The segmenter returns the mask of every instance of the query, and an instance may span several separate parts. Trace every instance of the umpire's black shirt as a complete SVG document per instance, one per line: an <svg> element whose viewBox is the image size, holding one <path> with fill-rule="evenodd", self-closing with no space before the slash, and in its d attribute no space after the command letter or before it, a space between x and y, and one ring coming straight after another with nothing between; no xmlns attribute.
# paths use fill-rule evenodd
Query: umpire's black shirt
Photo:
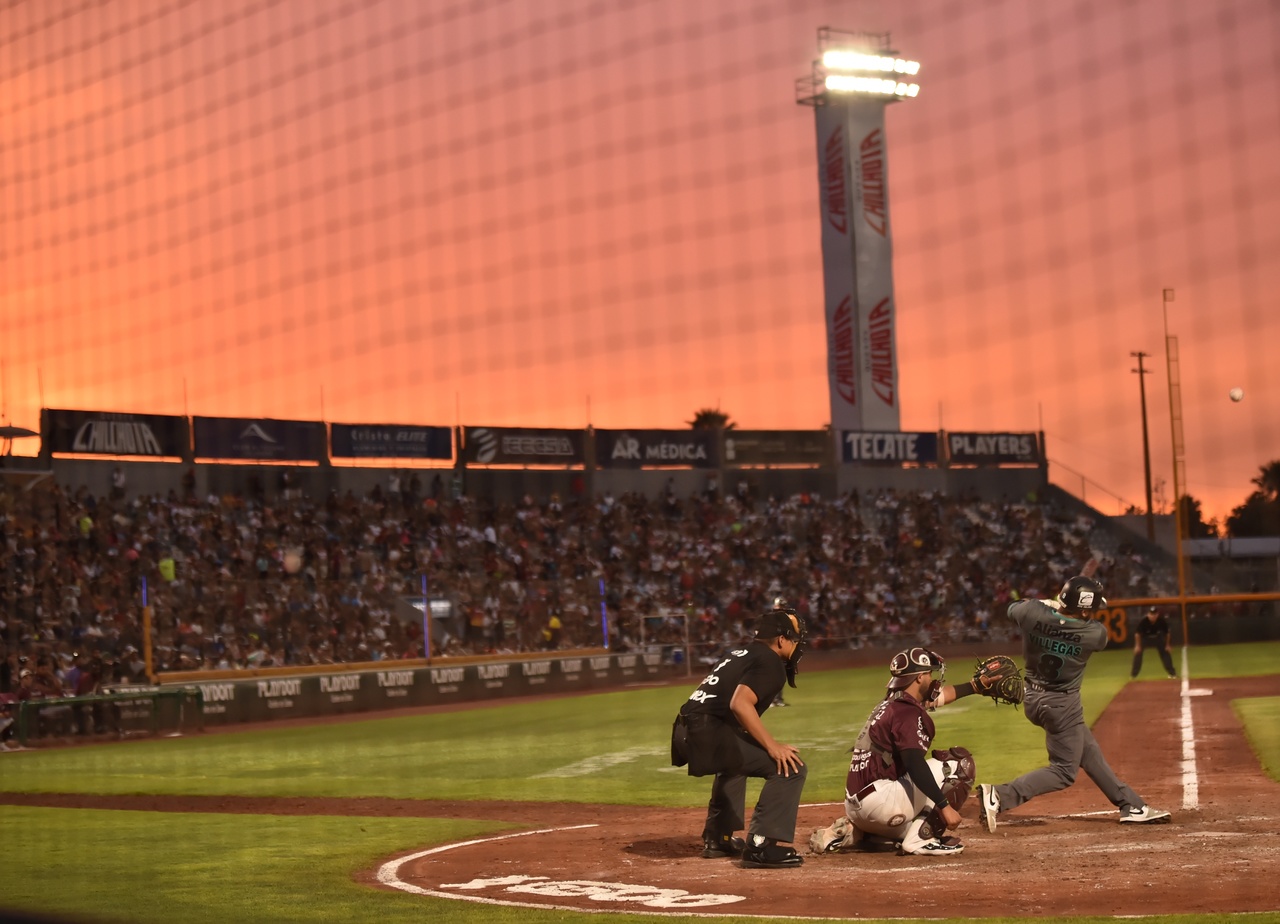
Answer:
<svg viewBox="0 0 1280 924"><path fill-rule="evenodd" d="M763 641L757 640L728 651L683 705L680 711L683 716L712 715L736 723L729 707L736 688L744 684L756 694L755 710L761 716L781 691L786 680L786 669L783 661L773 649Z"/></svg>

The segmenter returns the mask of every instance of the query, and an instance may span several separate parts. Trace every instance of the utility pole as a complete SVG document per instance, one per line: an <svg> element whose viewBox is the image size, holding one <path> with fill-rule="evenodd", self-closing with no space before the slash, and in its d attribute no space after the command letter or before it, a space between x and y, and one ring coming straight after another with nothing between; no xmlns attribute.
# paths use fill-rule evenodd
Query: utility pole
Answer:
<svg viewBox="0 0 1280 924"><path fill-rule="evenodd" d="M1149 541L1155 542L1155 535L1152 498L1152 484L1147 407L1145 397L1145 381L1144 376L1151 372L1143 367L1143 359L1150 354L1140 351L1133 351L1130 355L1137 358L1138 368L1130 371L1139 375L1142 422L1146 504L1146 514L1147 534Z"/></svg>

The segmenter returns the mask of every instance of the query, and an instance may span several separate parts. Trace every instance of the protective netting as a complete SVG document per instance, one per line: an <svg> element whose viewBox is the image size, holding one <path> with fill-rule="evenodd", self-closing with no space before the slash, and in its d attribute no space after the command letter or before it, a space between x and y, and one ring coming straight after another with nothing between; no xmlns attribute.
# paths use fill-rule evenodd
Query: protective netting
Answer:
<svg viewBox="0 0 1280 924"><path fill-rule="evenodd" d="M1270 303L1280 280L1280 10L1269 0L1214 4L1151 0L1117 3L928 2L901 8L816 2L374 2L246 0L122 3L6 2L0 10L0 300L5 417L33 428L43 407L455 424L680 428L701 408L721 408L744 428L821 427L827 420L813 111L794 105L793 84L814 58L817 26L892 32L895 47L922 62L922 94L887 113L904 429L1046 430L1054 479L1110 514L1143 501L1141 415L1131 352L1145 350L1156 506L1173 504L1162 289L1175 288L1168 328L1179 337L1188 491L1219 517L1246 497L1261 466L1280 455L1280 372L1262 347L1280 335L1280 315Z"/></svg>

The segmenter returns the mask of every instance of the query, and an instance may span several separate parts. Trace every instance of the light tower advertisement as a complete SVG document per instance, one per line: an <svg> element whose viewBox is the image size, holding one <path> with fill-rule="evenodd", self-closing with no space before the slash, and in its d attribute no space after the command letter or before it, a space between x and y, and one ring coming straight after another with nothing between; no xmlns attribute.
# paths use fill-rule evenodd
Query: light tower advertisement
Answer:
<svg viewBox="0 0 1280 924"><path fill-rule="evenodd" d="M819 31L820 59L814 62L813 74L797 82L797 102L814 107L818 154L831 424L834 431L900 431L899 392L885 132L885 108L890 102L918 95L919 87L913 81L920 64L899 58L888 47L888 36L837 32L824 28Z"/></svg>

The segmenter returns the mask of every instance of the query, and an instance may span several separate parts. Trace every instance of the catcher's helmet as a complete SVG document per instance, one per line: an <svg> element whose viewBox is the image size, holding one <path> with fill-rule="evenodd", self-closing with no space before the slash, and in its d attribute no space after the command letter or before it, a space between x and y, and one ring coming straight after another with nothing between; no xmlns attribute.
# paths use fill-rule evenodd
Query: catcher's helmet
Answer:
<svg viewBox="0 0 1280 924"><path fill-rule="evenodd" d="M1065 582L1059 595L1062 606L1062 612L1069 614L1077 614L1092 613L1106 606L1107 602L1103 594L1103 587L1097 580L1081 575L1069 579Z"/></svg>
<svg viewBox="0 0 1280 924"><path fill-rule="evenodd" d="M917 674L945 670L945 658L933 651L919 646L896 653L890 664L891 679L887 688L891 691L904 689L915 681Z"/></svg>

